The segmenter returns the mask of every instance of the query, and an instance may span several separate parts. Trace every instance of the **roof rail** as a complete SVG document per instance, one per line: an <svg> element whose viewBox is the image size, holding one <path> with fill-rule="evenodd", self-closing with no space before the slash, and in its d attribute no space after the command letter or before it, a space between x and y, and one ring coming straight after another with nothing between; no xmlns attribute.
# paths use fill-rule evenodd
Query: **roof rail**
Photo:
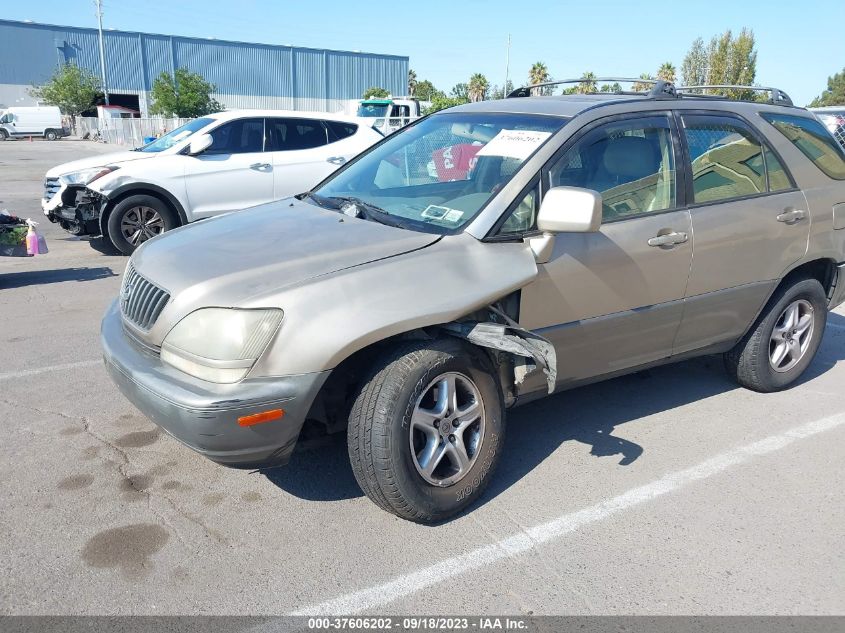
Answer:
<svg viewBox="0 0 845 633"><path fill-rule="evenodd" d="M792 106L794 105L790 97L783 91L777 88L771 87L740 85L729 85L700 85L677 87L676 90L682 96L702 97L709 98L728 98L723 95L683 94L695 90L723 90L727 89L744 90L759 92L770 92L770 96L769 103L776 105Z"/></svg>
<svg viewBox="0 0 845 633"><path fill-rule="evenodd" d="M601 93L597 91L587 94L622 94L646 96L654 98L674 98L678 96L672 83L657 79L631 78L609 77L568 79L544 82L522 87L514 90L508 94L506 98L530 97L533 89L565 84L606 83L612 82L617 83L622 82L629 83L652 84L650 92L634 91L617 91L610 93Z"/></svg>

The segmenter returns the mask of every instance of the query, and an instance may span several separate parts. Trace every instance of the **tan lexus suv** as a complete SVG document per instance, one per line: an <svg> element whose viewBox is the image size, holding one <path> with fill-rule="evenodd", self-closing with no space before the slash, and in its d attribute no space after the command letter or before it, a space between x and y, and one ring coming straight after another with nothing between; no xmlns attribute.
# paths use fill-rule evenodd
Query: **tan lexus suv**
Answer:
<svg viewBox="0 0 845 633"><path fill-rule="evenodd" d="M656 81L649 92L531 97L532 87L517 90L507 99L469 104L430 115L378 142L312 190L273 203L180 228L142 244L130 260L119 295L102 320L102 340L107 368L119 388L144 414L190 448L220 464L252 468L285 464L300 437L346 432L352 469L363 491L381 508L413 521L439 522L478 500L505 448L505 409L585 383L704 354L723 354L727 370L741 385L762 392L781 390L797 380L812 361L823 336L828 310L845 301L845 154L821 123L774 88L768 103L732 101Z"/></svg>

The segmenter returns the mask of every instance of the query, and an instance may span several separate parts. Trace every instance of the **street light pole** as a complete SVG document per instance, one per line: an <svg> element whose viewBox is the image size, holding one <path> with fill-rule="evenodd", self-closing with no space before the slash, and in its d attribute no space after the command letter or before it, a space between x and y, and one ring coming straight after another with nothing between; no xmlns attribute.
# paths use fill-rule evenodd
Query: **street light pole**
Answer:
<svg viewBox="0 0 845 633"><path fill-rule="evenodd" d="M506 68L505 79L502 91L503 98L507 96L507 87L509 76L509 58L511 43L511 35L508 33L508 37L506 53Z"/></svg>
<svg viewBox="0 0 845 633"><path fill-rule="evenodd" d="M98 22L99 44L99 50L101 69L102 84L105 102L106 105L109 105L109 94L107 84L106 70L105 63L104 43L102 23L102 0L95 0Z"/></svg>

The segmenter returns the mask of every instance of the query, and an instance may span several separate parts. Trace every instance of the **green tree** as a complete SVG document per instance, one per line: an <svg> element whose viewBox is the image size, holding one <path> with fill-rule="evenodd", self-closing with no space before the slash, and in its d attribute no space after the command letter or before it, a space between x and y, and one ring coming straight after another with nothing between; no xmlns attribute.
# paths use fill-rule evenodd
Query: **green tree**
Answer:
<svg viewBox="0 0 845 633"><path fill-rule="evenodd" d="M370 87L363 93L362 98L365 99L382 98L386 98L391 95L386 89L379 87Z"/></svg>
<svg viewBox="0 0 845 633"><path fill-rule="evenodd" d="M657 79L668 82L673 83L675 82L677 73L676 68L672 63L667 61L662 64L661 65L657 72Z"/></svg>
<svg viewBox="0 0 845 633"><path fill-rule="evenodd" d="M216 90L216 86L208 82L200 75L185 68L178 68L175 72L175 76L163 71L155 80L152 87L151 95L153 103L150 108L150 113L163 115L169 117L174 116L182 118L195 118L223 110L223 106L210 96Z"/></svg>
<svg viewBox="0 0 845 633"><path fill-rule="evenodd" d="M699 37L692 44L683 61L681 72L683 86L704 85L707 81L707 75L709 62L703 39Z"/></svg>
<svg viewBox="0 0 845 633"><path fill-rule="evenodd" d="M97 98L101 93L100 81L93 73L72 63L67 63L59 67L48 81L40 86L35 86L29 91L32 96L45 104L59 107L61 112L72 117L75 127L75 117L93 106Z"/></svg>
<svg viewBox="0 0 845 633"><path fill-rule="evenodd" d="M431 104L429 107L425 108L423 114L428 114L459 105L465 104L469 101L466 97L452 96L447 96L440 92L435 94L431 100Z"/></svg>
<svg viewBox="0 0 845 633"><path fill-rule="evenodd" d="M582 94L588 94L597 92L596 76L593 72L587 71L581 77L581 82L577 84L575 92Z"/></svg>
<svg viewBox="0 0 845 633"><path fill-rule="evenodd" d="M757 53L755 46L755 38L752 30L744 28L735 37L730 29L720 35L712 37L706 49L701 38L695 40L685 58L682 67L683 85L755 85ZM755 99L755 91L736 89L725 89L718 92L735 99Z"/></svg>
<svg viewBox="0 0 845 633"><path fill-rule="evenodd" d="M551 76L545 63L538 61L532 65L529 71L529 78L528 76L529 85L534 85L551 81ZM532 95L546 95L551 94L551 87L544 87L540 88L532 89Z"/></svg>
<svg viewBox="0 0 845 633"><path fill-rule="evenodd" d="M458 83L452 87L449 96L453 98L462 99L464 103L469 101L468 89L468 85L465 83Z"/></svg>
<svg viewBox="0 0 845 633"><path fill-rule="evenodd" d="M470 101L473 102L483 101L485 99L490 86L489 82L483 74L478 73L474 73L470 78L467 89L467 95Z"/></svg>
<svg viewBox="0 0 845 633"><path fill-rule="evenodd" d="M512 80L507 80L507 81L503 89L497 85L494 85L490 88L489 93L491 99L501 99L506 98L508 94L514 90L514 86Z"/></svg>
<svg viewBox="0 0 845 633"><path fill-rule="evenodd" d="M648 92L653 88L653 84L649 81L650 82L635 82L631 89L636 92ZM649 80L655 79L648 73L641 73L638 79Z"/></svg>
<svg viewBox="0 0 845 633"><path fill-rule="evenodd" d="M845 105L845 67L843 71L835 74L827 79L827 88L817 97L810 103L809 107L819 107L828 106Z"/></svg>
<svg viewBox="0 0 845 633"><path fill-rule="evenodd" d="M418 81L414 94L415 97L423 101L431 101L435 95L443 95L442 91L438 90L430 80Z"/></svg>
<svg viewBox="0 0 845 633"><path fill-rule="evenodd" d="M408 95L413 97L415 95L418 83L416 73L413 69L409 69L408 74Z"/></svg>
<svg viewBox="0 0 845 633"><path fill-rule="evenodd" d="M612 84L603 84L600 89L600 92L605 93L617 93L622 91L622 87L617 81Z"/></svg>

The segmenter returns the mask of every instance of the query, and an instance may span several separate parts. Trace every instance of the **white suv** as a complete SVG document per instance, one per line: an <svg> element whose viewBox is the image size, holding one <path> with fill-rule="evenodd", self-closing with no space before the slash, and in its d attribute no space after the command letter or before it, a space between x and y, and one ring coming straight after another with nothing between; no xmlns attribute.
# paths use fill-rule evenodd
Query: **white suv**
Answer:
<svg viewBox="0 0 845 633"><path fill-rule="evenodd" d="M262 111L253 110L218 113L193 120L149 144L136 150L99 156L59 165L47 172L42 207L49 219L76 235L102 235L123 253L129 254L143 242L160 233L198 219L257 205L306 191L317 184L341 165L382 138L380 133L350 117L334 114L291 111Z"/></svg>

